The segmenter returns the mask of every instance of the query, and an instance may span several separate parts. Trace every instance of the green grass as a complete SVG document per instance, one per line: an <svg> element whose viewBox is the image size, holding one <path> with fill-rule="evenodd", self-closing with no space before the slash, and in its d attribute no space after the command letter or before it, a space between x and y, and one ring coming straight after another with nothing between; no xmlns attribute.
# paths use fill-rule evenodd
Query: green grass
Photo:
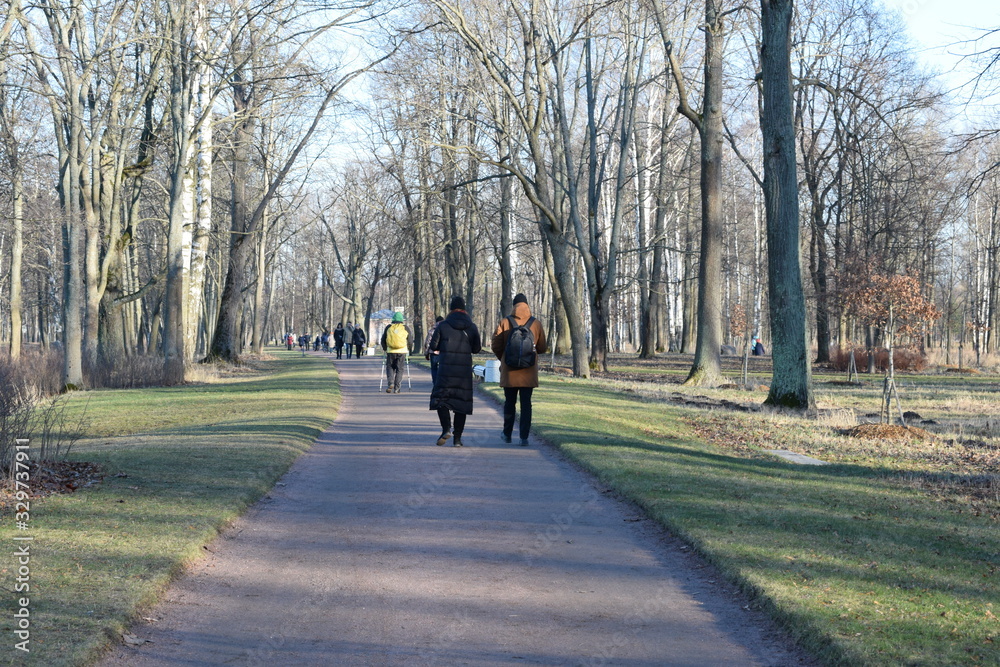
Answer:
<svg viewBox="0 0 1000 667"><path fill-rule="evenodd" d="M85 402L91 429L69 458L100 462L108 475L99 487L33 502L29 531L15 532L12 517L3 517L0 536L6 554L14 552L15 535L31 535L31 654L13 650L14 560L8 556L0 566L6 597L0 628L9 664L58 665L87 663L107 642L117 640L132 618L153 603L185 565L200 556L202 546L264 494L336 416L340 390L331 364L281 351L276 361L260 362L258 372L239 372L214 382L180 387L86 392L73 398L70 410L80 410Z"/></svg>
<svg viewBox="0 0 1000 667"><path fill-rule="evenodd" d="M535 430L687 540L757 598L808 649L828 664L941 665L1000 663L998 502L911 483L920 474L971 474L993 460L971 459L957 441L905 445L847 440L832 425L784 416L686 410L662 399L681 388L672 384L645 394L622 383L545 377L536 396ZM34 503L29 532L15 532L11 517L1 517L0 538L12 554L15 535L33 535L31 571L31 655L5 650L8 664L60 665L85 663L159 597L171 579L201 553L201 547L266 491L335 416L339 390L331 364L281 351L277 361L262 363L258 372L238 372L218 381L175 388L89 392L73 397L70 413L88 403L89 439L75 448L72 458L101 462L109 475L101 487ZM916 376L903 382L903 406L936 418L970 420L988 415L998 392L995 379ZM828 386L820 379L816 388L820 404L863 412L877 407L878 384L862 387ZM15 561L9 554L0 566L7 597L0 632L12 648ZM761 452L764 447L792 448L838 463L818 468L790 465ZM691 392L741 401L763 400L762 393L696 389ZM985 439L980 454L987 455L998 438L969 427L966 434Z"/></svg>
<svg viewBox="0 0 1000 667"><path fill-rule="evenodd" d="M912 472L870 452L863 460L821 467L795 466L762 453L761 447L788 448L787 438L805 441L808 437L772 417L699 411L625 393L605 383L546 377L537 393L533 424L536 431L694 546L764 605L805 648L829 665L1000 665L1000 534L996 517L955 495L936 495L902 484L898 472ZM712 443L695 433L717 434Z"/></svg>

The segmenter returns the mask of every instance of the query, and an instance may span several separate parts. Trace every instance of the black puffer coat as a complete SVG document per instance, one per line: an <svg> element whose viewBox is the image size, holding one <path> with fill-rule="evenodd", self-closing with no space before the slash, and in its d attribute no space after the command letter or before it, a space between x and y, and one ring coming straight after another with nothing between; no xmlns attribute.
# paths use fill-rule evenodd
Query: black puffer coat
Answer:
<svg viewBox="0 0 1000 667"><path fill-rule="evenodd" d="M435 382L430 399L430 410L443 408L462 414L473 414L473 396L472 355L481 351L481 338L478 329L466 312L457 310L451 312L442 322L438 323L427 349L440 352L440 360Z"/></svg>

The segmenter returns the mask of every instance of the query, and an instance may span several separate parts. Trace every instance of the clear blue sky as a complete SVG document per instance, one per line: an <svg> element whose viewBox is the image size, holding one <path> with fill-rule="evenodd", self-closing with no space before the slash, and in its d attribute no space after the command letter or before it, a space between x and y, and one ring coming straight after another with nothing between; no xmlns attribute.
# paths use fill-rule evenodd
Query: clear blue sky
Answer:
<svg viewBox="0 0 1000 667"><path fill-rule="evenodd" d="M1000 28L1000 0L881 0L885 5L898 11L908 28L919 59L944 75L944 80L949 87L966 84L981 68L971 61L962 59L960 54L968 54L980 49L1000 46L1000 34L992 36L988 41L970 42L982 36L984 29ZM979 89L981 93L993 93L992 97L985 100L970 101L964 115L974 118L996 117L998 87L995 83L992 90Z"/></svg>
<svg viewBox="0 0 1000 667"><path fill-rule="evenodd" d="M964 40L970 40L981 36L983 29L1000 28L1000 3L995 0L881 0L885 5L898 11L906 24L922 59L935 64L946 70L950 69L958 60L955 54L970 52L975 46L971 44L958 44ZM991 41L993 45L1000 45L1000 38L994 37Z"/></svg>

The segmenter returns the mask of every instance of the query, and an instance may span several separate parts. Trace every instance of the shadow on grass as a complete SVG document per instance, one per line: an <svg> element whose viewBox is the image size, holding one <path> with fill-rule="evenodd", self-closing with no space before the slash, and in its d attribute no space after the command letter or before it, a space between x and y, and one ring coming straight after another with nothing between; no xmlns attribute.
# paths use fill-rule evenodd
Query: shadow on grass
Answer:
<svg viewBox="0 0 1000 667"><path fill-rule="evenodd" d="M535 409L538 433L663 524L686 539L743 587L755 594L813 650L833 662L884 662L884 656L910 656L919 663L933 654L942 665L969 655L956 637L975 645L975 654L997 655L982 615L973 611L1000 597L996 574L1000 564L1000 533L989 519L963 510L962 505L936 501L886 479L909 474L891 467L844 464L806 467L775 459L744 458L723 452L679 431L655 441L635 433L644 423L610 433L572 423L589 409L614 413L626 421L637 407L613 392L588 387L586 402L577 402L571 415ZM920 635L927 645L900 648L898 632L905 628L907 642ZM556 392L555 401L573 400Z"/></svg>

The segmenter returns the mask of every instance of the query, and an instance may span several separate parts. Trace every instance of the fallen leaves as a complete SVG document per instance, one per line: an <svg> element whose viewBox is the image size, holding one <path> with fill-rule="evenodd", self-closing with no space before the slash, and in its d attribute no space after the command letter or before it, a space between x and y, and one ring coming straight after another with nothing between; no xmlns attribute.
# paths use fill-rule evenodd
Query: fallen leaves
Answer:
<svg viewBox="0 0 1000 667"><path fill-rule="evenodd" d="M80 489L90 487L101 482L105 475L98 464L82 461L48 461L36 462L32 461L29 466L30 484L30 498L37 499L54 495L72 493ZM15 505L15 486L12 481L4 480L0 485L0 515L12 512Z"/></svg>
<svg viewBox="0 0 1000 667"><path fill-rule="evenodd" d="M865 423L858 425L847 430L846 435L853 437L886 440L932 440L936 437L924 429L916 427L888 424Z"/></svg>

